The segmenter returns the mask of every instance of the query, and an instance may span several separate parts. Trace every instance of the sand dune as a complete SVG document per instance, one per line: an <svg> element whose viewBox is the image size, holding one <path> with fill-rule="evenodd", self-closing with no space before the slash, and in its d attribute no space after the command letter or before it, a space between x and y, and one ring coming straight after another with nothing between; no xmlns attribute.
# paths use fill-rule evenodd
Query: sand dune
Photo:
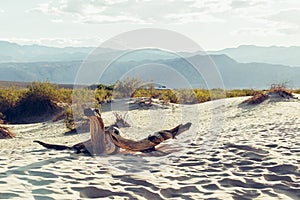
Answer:
<svg viewBox="0 0 300 200"><path fill-rule="evenodd" d="M75 154L69 151L53 151L44 149L31 141L38 139L52 143L73 144L88 138L88 133L79 135L63 136L64 128L63 122L52 122L24 125L9 125L16 134L17 138L6 140L0 140L0 199L81 199L85 198L134 199L273 199L300 199L300 100L276 100L271 99L256 106L239 105L246 98L233 98L218 102L209 102L197 105L178 106L168 109L132 110L129 114L129 123L134 126L122 129L126 137L139 139L152 132L166 128L170 128L179 123L190 121L194 124L189 131L182 134L175 140L171 140L161 145L157 152L146 154L139 153L108 156L91 157ZM114 119L112 112L104 112L103 117L106 124L112 123Z"/></svg>

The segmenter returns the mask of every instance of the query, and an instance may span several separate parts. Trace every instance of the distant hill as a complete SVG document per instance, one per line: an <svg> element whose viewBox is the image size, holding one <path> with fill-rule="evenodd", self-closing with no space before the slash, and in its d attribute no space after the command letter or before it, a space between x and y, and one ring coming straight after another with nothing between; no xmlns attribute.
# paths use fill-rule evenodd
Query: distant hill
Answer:
<svg viewBox="0 0 300 200"><path fill-rule="evenodd" d="M263 47L251 45L242 45L236 48L229 48L218 51L210 51L207 53L212 54L224 54L230 57L239 62L246 63L256 62L273 64L277 64L300 67L300 47L295 46L287 47L281 47L275 46L267 47Z"/></svg>
<svg viewBox="0 0 300 200"><path fill-rule="evenodd" d="M48 80L53 83L70 84L74 83L75 78L78 70L81 64L81 61L70 61L68 62L37 62L29 63L31 62L25 63L0 63L0 80L5 81L27 82L38 81L43 81Z"/></svg>
<svg viewBox="0 0 300 200"><path fill-rule="evenodd" d="M15 62L53 62L76 61L84 60L89 54L96 49L93 47L69 47L61 48L36 45L21 45L5 41L0 41L0 63ZM207 54L217 55L224 54L241 63L251 63L256 62L261 63L278 64L290 66L296 66L300 67L300 47L295 46L289 47L279 47L275 46L267 47L263 47L251 45L242 45L236 48L229 48L217 51L208 51ZM122 61L127 61L158 60L162 59L163 60L175 58L177 57L154 49L154 51L146 50L147 51L137 50L132 56L128 56ZM110 58L125 52L124 50L120 50L105 48L97 48L94 54L101 58L103 60L109 60ZM177 52L184 57L188 57L196 55L203 54L203 52Z"/></svg>
<svg viewBox="0 0 300 200"><path fill-rule="evenodd" d="M289 86L296 88L300 88L300 68L287 66L261 63L240 63L225 55L212 55L211 58L218 68L227 89L238 88L254 88L258 89L267 88L273 83L277 83L285 81L289 81ZM0 80L9 81L17 81L24 82L49 79L48 80L54 83L67 84L73 84L77 73L82 61L71 61L69 62L44 62L22 63L0 63ZM117 62L111 64L111 68L105 72L103 83L113 83L117 80L116 78L138 66L141 66L148 63L165 65L177 70L191 82L192 84L202 82L202 85L193 85L196 87L205 87L204 80L199 81L199 77L195 75L195 72L189 68L188 64L183 59L177 58L163 60L129 61L126 60ZM196 55L189 58L190 59L196 59L203 63L203 67L208 56L202 55ZM163 74L159 71L151 71L151 75L154 77L159 76L164 76L168 78L168 74ZM98 65L90 66L91 73L96 72ZM76 83L79 84L92 84L88 82L83 83Z"/></svg>
<svg viewBox="0 0 300 200"><path fill-rule="evenodd" d="M0 41L0 63L5 63L12 62L16 63L18 62L22 63L29 62L56 62L73 61L84 60L89 54L95 50L94 54L98 55L97 60L101 59L106 60L119 54L126 51L106 48L99 48L95 49L94 47L68 47L62 48L52 47L37 45L21 45L5 41ZM156 51L158 50L152 51L149 50L145 51L140 50L135 52L132 56L127 56L125 61L136 60L138 61L148 59L148 60L167 59L174 57L173 55L167 55L161 51L162 52Z"/></svg>
<svg viewBox="0 0 300 200"><path fill-rule="evenodd" d="M83 60L87 56L89 52L95 48L89 47L69 47L61 48L51 47L36 45L21 45L4 41L0 41L0 63L9 62L37 62L62 61Z"/></svg>

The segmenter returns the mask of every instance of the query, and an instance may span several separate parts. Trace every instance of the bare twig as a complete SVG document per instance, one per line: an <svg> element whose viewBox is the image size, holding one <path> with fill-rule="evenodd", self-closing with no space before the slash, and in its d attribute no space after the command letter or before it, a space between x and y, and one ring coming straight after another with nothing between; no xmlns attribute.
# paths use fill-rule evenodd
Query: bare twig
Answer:
<svg viewBox="0 0 300 200"><path fill-rule="evenodd" d="M130 127L130 125L126 120L128 112L127 114L127 112L122 116L120 113L114 112L113 113L116 118L116 121L114 125L120 128L123 127Z"/></svg>

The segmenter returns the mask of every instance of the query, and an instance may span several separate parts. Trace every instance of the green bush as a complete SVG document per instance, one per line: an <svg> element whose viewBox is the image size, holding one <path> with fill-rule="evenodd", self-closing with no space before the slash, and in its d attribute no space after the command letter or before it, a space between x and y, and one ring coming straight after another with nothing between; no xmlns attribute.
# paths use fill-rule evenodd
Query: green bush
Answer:
<svg viewBox="0 0 300 200"><path fill-rule="evenodd" d="M113 98L117 98L115 99L122 98L133 97L134 94L137 89L141 87L143 81L137 78L128 78L123 81L117 81L115 84L113 94Z"/></svg>
<svg viewBox="0 0 300 200"><path fill-rule="evenodd" d="M201 89L196 89L194 90L197 100L197 102L200 103L206 102L211 100L211 99L210 95L209 90Z"/></svg>
<svg viewBox="0 0 300 200"><path fill-rule="evenodd" d="M161 89L160 94L161 92L160 99L167 103L180 103L180 99L178 95L177 95L175 91L169 90L162 90Z"/></svg>
<svg viewBox="0 0 300 200"><path fill-rule="evenodd" d="M28 90L22 89L18 89L11 87L10 88L6 88L0 89L0 112L3 112L14 107L18 102L24 95L27 91Z"/></svg>
<svg viewBox="0 0 300 200"><path fill-rule="evenodd" d="M34 82L29 84L27 88L20 89L12 88L8 88L0 89L0 110L5 116L5 120L16 123L27 122L27 118L38 117L45 114L50 115L62 109L57 103L65 101L67 102L71 102L71 90L65 89L58 89L57 85L50 84L49 82Z"/></svg>
<svg viewBox="0 0 300 200"><path fill-rule="evenodd" d="M293 90L292 92L298 94L300 94L300 89L295 89L297 90Z"/></svg>
<svg viewBox="0 0 300 200"><path fill-rule="evenodd" d="M151 95L150 90L149 90L144 87L140 87L139 89L135 90L133 94L132 93L132 97L150 97Z"/></svg>
<svg viewBox="0 0 300 200"><path fill-rule="evenodd" d="M103 88L97 88L95 91L95 99L96 99L98 103L103 103L109 101L113 100L112 99L113 91L111 90L106 90Z"/></svg>
<svg viewBox="0 0 300 200"><path fill-rule="evenodd" d="M73 107L69 106L63 111L63 113L65 117L64 122L65 120L65 124L68 129L73 130L75 127L73 112L72 108Z"/></svg>
<svg viewBox="0 0 300 200"><path fill-rule="evenodd" d="M34 101L48 100L58 102L71 103L72 101L72 91L73 90L64 88L58 89L58 85L49 83L48 81L44 82L33 82L27 87L27 91L23 94L21 99L26 99Z"/></svg>
<svg viewBox="0 0 300 200"><path fill-rule="evenodd" d="M60 90L59 88L58 95L58 101L61 102L67 103L70 104L72 103L72 98L73 90L71 89L61 88Z"/></svg>
<svg viewBox="0 0 300 200"><path fill-rule="evenodd" d="M198 100L197 99L195 94L193 90L189 89L179 89L181 90L176 90L175 92L179 100L179 103L184 104L193 104L197 103Z"/></svg>
<svg viewBox="0 0 300 200"><path fill-rule="evenodd" d="M36 116L40 114L49 112L51 114L62 107L57 107L57 103L62 102L67 104L59 104L62 105L76 105L76 112L81 111L82 106L100 108L102 103L110 101L114 98L135 97L142 97L157 98L167 103L180 103L184 104L199 103L227 97L253 96L256 91L251 89L233 90L229 90L225 91L220 89L206 90L208 89L176 89L172 90L168 89L164 90L156 90L153 85L149 85L146 87L140 87L144 84L140 79L134 78L128 78L123 81L119 81L112 85L102 85L104 84L93 85L87 88L74 89L58 88L58 85L54 85L48 82L32 82L27 88L19 89L12 87L0 89L0 119L6 119L8 121L14 117L19 115L19 118L29 116ZM67 117L66 123L68 127L72 127L73 121L74 123L72 109L68 107L64 112ZM294 90L295 93L300 93L300 89L298 90Z"/></svg>
<svg viewBox="0 0 300 200"><path fill-rule="evenodd" d="M247 89L237 90L238 89L234 90L226 91L226 97L229 98L233 97L248 96L253 96L253 95L255 92L255 90L251 89Z"/></svg>
<svg viewBox="0 0 300 200"><path fill-rule="evenodd" d="M59 99L60 94L57 85L53 85L48 82L33 82L28 86L28 90L25 95L23 99L27 99L32 101L49 100L58 101Z"/></svg>

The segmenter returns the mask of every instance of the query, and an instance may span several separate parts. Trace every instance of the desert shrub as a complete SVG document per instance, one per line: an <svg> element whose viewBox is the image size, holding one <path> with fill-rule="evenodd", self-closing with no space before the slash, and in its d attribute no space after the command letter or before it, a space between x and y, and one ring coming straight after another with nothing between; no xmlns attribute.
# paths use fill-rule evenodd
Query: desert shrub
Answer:
<svg viewBox="0 0 300 200"><path fill-rule="evenodd" d="M139 89L135 90L132 96L133 97L150 97L150 91L144 87L140 87Z"/></svg>
<svg viewBox="0 0 300 200"><path fill-rule="evenodd" d="M180 101L179 97L175 91L171 90L161 90L161 94L159 98L160 99L167 103L180 103Z"/></svg>
<svg viewBox="0 0 300 200"><path fill-rule="evenodd" d="M283 83L279 84L272 84L270 88L269 93L276 93L283 97L293 97L292 93L291 91L287 89L286 84L287 83Z"/></svg>
<svg viewBox="0 0 300 200"><path fill-rule="evenodd" d="M71 89L61 88L60 90L59 88L58 95L58 100L59 102L68 103L68 104L72 103L72 98L73 90Z"/></svg>
<svg viewBox="0 0 300 200"><path fill-rule="evenodd" d="M75 124L73 115L73 111L71 106L69 106L63 111L63 115L65 116L64 120L66 127L67 128L71 130L75 129Z"/></svg>
<svg viewBox="0 0 300 200"><path fill-rule="evenodd" d="M282 83L280 84L272 84L269 90L265 91L252 91L252 97L248 99L241 103L254 104L258 104L264 101L274 94L277 95L282 98L286 98L288 99L293 97L292 92L286 88L286 83Z"/></svg>
<svg viewBox="0 0 300 200"><path fill-rule="evenodd" d="M262 92L256 91L258 92L254 92L253 96L251 98L247 99L246 100L241 103L243 104L257 104L261 103L267 99L268 99L269 96L266 94L265 94Z"/></svg>
<svg viewBox="0 0 300 200"><path fill-rule="evenodd" d="M58 87L47 82L34 82L29 84L27 88L19 89L12 87L0 89L0 112L3 114L0 116L3 120L3 118L9 122L17 122L19 118L20 120L26 120L21 118L37 116L48 113L50 114L54 112L59 108L55 102L62 101L66 101L70 102L70 98L71 90L63 89L58 89Z"/></svg>
<svg viewBox="0 0 300 200"><path fill-rule="evenodd" d="M251 89L236 89L234 90L226 91L226 97L229 98L234 97L249 96L253 96L255 92L255 90Z"/></svg>
<svg viewBox="0 0 300 200"><path fill-rule="evenodd" d="M139 88L135 90L132 96L133 97L147 97L151 99L154 98L159 99L163 94L165 90L159 90L154 88L156 87L152 84L148 84L145 86L139 87Z"/></svg>
<svg viewBox="0 0 300 200"><path fill-rule="evenodd" d="M98 103L102 103L111 101L112 99L113 92L114 88L114 85L109 85L99 84L95 84L97 85L92 85L87 88L90 91L94 91L95 95L94 96Z"/></svg>
<svg viewBox="0 0 300 200"><path fill-rule="evenodd" d="M99 104L111 101L112 100L112 96L113 92L112 90L107 90L103 88L96 88L95 91L95 98L98 103Z"/></svg>
<svg viewBox="0 0 300 200"><path fill-rule="evenodd" d="M34 122L41 120L43 115L50 115L62 109L58 106L57 102L59 102L61 97L64 94L59 91L58 86L51 84L48 82L34 82L29 85L26 89L20 90L13 89L11 94L15 94L20 93L14 99L11 97L12 102L10 102L10 107L3 112L5 119L9 122L19 123Z"/></svg>
<svg viewBox="0 0 300 200"><path fill-rule="evenodd" d="M102 89L109 91L113 91L114 90L114 86L116 85L112 84L106 85L104 84L95 84L91 85L87 88L91 90Z"/></svg>
<svg viewBox="0 0 300 200"><path fill-rule="evenodd" d="M87 117L85 115L84 117L83 110L84 108L80 105L74 105L67 107L63 112L64 117L65 115L64 121L67 129L69 129L70 130L66 133L77 133L84 132L88 130L89 130L89 121Z"/></svg>
<svg viewBox="0 0 300 200"><path fill-rule="evenodd" d="M17 103L22 97L26 92L28 90L22 89L17 89L13 87L8 87L10 88L4 88L0 89L0 112L3 112L14 107Z"/></svg>
<svg viewBox="0 0 300 200"><path fill-rule="evenodd" d="M100 105L96 98L104 99L111 95L112 91L107 91L103 89L95 91L87 89L77 89L75 90L63 88L59 89L57 85L52 84L46 81L47 82L34 82L30 84L25 89L7 88L0 89L0 111L2 114L0 118L5 120L9 122L19 123L23 122L29 117L38 117L42 115L50 115L63 110L66 105L70 105L74 99L74 103L81 105L87 102L90 102L92 107L100 108ZM64 112L68 113L68 109ZM60 104L63 102L65 104Z"/></svg>
<svg viewBox="0 0 300 200"><path fill-rule="evenodd" d="M147 89L143 87L135 91L133 97L139 97L160 98L158 99L165 101L163 102L180 103L186 104L195 103L201 103L213 100L225 98L247 96L252 96L255 91L251 89L237 90L231 90L225 91L221 89L214 89L210 90L206 89L179 89L169 90L171 89L165 90L157 90L151 91L149 87L149 89Z"/></svg>
<svg viewBox="0 0 300 200"><path fill-rule="evenodd" d="M96 86L94 90L87 88L83 88L75 89L73 90L72 101L72 106L68 106L64 111L63 115L65 116L65 121L66 127L72 131L73 132L78 132L85 131L88 127L88 121L84 114L84 109L89 107L91 108L95 108L100 109L102 103L109 101L112 99L112 90L110 89L106 90L105 87L98 87Z"/></svg>
<svg viewBox="0 0 300 200"><path fill-rule="evenodd" d="M152 84L148 84L149 88L148 90L149 92L149 98L158 98L161 94L163 92L159 92L163 90L159 90L155 89L154 85Z"/></svg>
<svg viewBox="0 0 300 200"><path fill-rule="evenodd" d="M90 90L86 88L78 88L80 89L75 89L73 90L72 99L72 103L75 104L91 104L95 102L95 92L94 90Z"/></svg>
<svg viewBox="0 0 300 200"><path fill-rule="evenodd" d="M226 98L226 91L222 89L213 89L209 91L211 100L223 99Z"/></svg>
<svg viewBox="0 0 300 200"><path fill-rule="evenodd" d="M296 89L292 91L293 93L300 94L300 89Z"/></svg>
<svg viewBox="0 0 300 200"><path fill-rule="evenodd" d="M142 80L141 80L137 78L128 78L123 81L117 81L115 84L113 94L113 98L120 98L133 97L134 93L142 84Z"/></svg>
<svg viewBox="0 0 300 200"><path fill-rule="evenodd" d="M23 99L31 100L31 101L50 100L56 101L59 100L59 93L58 86L56 85L51 84L48 82L33 82L28 86L28 90L25 95Z"/></svg>
<svg viewBox="0 0 300 200"><path fill-rule="evenodd" d="M176 93L179 98L179 102L182 104L192 104L197 103L197 99L195 94L193 90L189 89L179 89L181 90L176 90Z"/></svg>
<svg viewBox="0 0 300 200"><path fill-rule="evenodd" d="M209 90L201 89L196 89L194 90L197 100L198 103L202 103L208 101L212 100L211 99Z"/></svg>
<svg viewBox="0 0 300 200"><path fill-rule="evenodd" d="M37 101L44 100L48 100L58 102L71 103L72 101L72 89L60 88L59 90L58 85L54 84L49 83L51 82L46 81L44 82L33 82L29 85L27 90L23 95L23 99L27 98L28 100Z"/></svg>

